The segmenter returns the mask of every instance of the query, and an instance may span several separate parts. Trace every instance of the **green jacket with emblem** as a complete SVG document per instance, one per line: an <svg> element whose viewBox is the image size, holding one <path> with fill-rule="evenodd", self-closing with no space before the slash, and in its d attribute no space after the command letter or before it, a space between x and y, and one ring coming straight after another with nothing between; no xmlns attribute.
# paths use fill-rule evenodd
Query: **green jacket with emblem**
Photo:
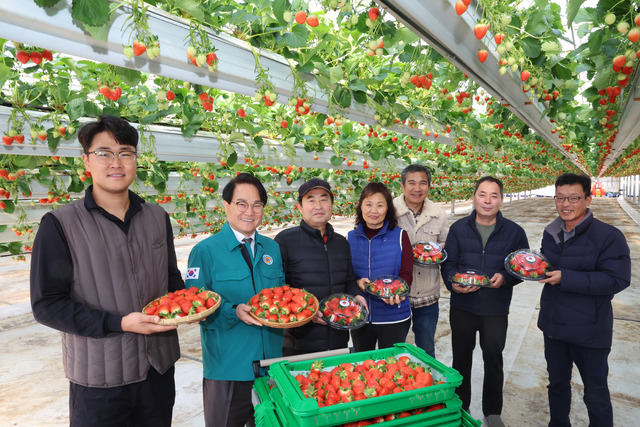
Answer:
<svg viewBox="0 0 640 427"><path fill-rule="evenodd" d="M216 292L222 296L221 307L204 321L200 323L204 372L204 377L208 379L235 381L249 381L255 379L252 366L252 361L282 356L283 330L246 324L237 318L235 306L242 303L248 303L249 299L264 288L269 288L284 284L284 277L281 255L278 244L270 238L255 233L255 255L253 259L253 275L241 252L241 244L236 238L230 226L227 222L220 232L198 243L190 253L185 284L187 288L194 286Z"/></svg>

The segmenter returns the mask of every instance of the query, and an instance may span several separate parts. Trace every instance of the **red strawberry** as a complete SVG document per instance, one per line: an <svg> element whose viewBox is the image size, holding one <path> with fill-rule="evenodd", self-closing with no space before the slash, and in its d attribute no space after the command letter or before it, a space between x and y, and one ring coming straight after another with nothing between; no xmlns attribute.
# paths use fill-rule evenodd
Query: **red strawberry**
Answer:
<svg viewBox="0 0 640 427"><path fill-rule="evenodd" d="M310 15L306 20L306 22L309 26L313 27L317 27L319 24L318 18L314 15Z"/></svg>
<svg viewBox="0 0 640 427"><path fill-rule="evenodd" d="M299 24L304 24L306 21L307 17L306 12L302 11L300 11L295 14L295 21Z"/></svg>
<svg viewBox="0 0 640 427"><path fill-rule="evenodd" d="M621 68L625 65L626 61L626 57L623 55L617 55L613 60L613 66L616 67Z"/></svg>
<svg viewBox="0 0 640 427"><path fill-rule="evenodd" d="M247 114L246 113L244 109L240 108L239 108L237 112L237 113L240 117L245 118Z"/></svg>
<svg viewBox="0 0 640 427"><path fill-rule="evenodd" d="M19 144L22 144L24 142L25 136L23 134L19 134L19 135L14 136L14 140Z"/></svg>
<svg viewBox="0 0 640 427"><path fill-rule="evenodd" d="M175 100L175 93L173 91L169 90L168 90L166 94L166 96L167 100L172 101L174 98Z"/></svg>
<svg viewBox="0 0 640 427"><path fill-rule="evenodd" d="M38 132L37 137L39 139L42 141L44 141L46 140L48 135L46 131L44 130L42 130Z"/></svg>
<svg viewBox="0 0 640 427"><path fill-rule="evenodd" d="M212 104L208 101L203 101L202 105L204 109L210 112L211 112L213 108Z"/></svg>
<svg viewBox="0 0 640 427"><path fill-rule="evenodd" d="M286 129L288 126L288 121L284 120L281 121L281 126Z"/></svg>
<svg viewBox="0 0 640 427"><path fill-rule="evenodd" d="M501 44L504 40L506 36L502 33L496 33L494 37L496 44Z"/></svg>
<svg viewBox="0 0 640 427"><path fill-rule="evenodd" d="M455 5L455 7L457 15L461 15L465 12L467 11L468 7L462 0L458 0Z"/></svg>
<svg viewBox="0 0 640 427"><path fill-rule="evenodd" d="M100 86L99 91L104 97L109 98L110 93L111 91L109 87L105 85L101 85L103 86Z"/></svg>
<svg viewBox="0 0 640 427"><path fill-rule="evenodd" d="M369 19L373 21L375 21L378 19L380 12L378 7L371 7L368 12Z"/></svg>
<svg viewBox="0 0 640 427"><path fill-rule="evenodd" d="M481 39L485 36L489 26L487 23L479 23L474 26L474 33L477 39Z"/></svg>
<svg viewBox="0 0 640 427"><path fill-rule="evenodd" d="M217 56L215 52L212 52L206 55L206 62L208 65L212 65L213 63L217 61Z"/></svg>
<svg viewBox="0 0 640 427"><path fill-rule="evenodd" d="M30 61L30 56L27 52L23 50L19 50L16 54L16 58L19 59L17 60L23 64L25 64Z"/></svg>
<svg viewBox="0 0 640 427"><path fill-rule="evenodd" d="M530 76L530 72L529 72L525 70L521 72L521 79L524 83Z"/></svg>
<svg viewBox="0 0 640 427"><path fill-rule="evenodd" d="M137 40L136 39L133 43L133 47L134 53L135 56L139 56L143 54L146 50L147 49L145 44Z"/></svg>
<svg viewBox="0 0 640 427"><path fill-rule="evenodd" d="M43 58L42 54L41 53L37 51L34 51L30 53L30 57L31 61L38 65L42 62Z"/></svg>
<svg viewBox="0 0 640 427"><path fill-rule="evenodd" d="M636 27L635 27L628 32L628 37L630 41L634 43L639 41L640 39L640 28Z"/></svg>
<svg viewBox="0 0 640 427"><path fill-rule="evenodd" d="M50 50L44 49L42 53L43 58L49 61L52 61L53 59L52 53Z"/></svg>
<svg viewBox="0 0 640 427"><path fill-rule="evenodd" d="M472 0L463 0L463 3L467 6L469 6Z"/></svg>
<svg viewBox="0 0 640 427"><path fill-rule="evenodd" d="M2 140L5 145L10 145L14 142L14 138L10 136L6 135L3 135Z"/></svg>
<svg viewBox="0 0 640 427"><path fill-rule="evenodd" d="M488 51L485 49L483 49L478 52L479 61L480 59L481 63L484 63L488 57Z"/></svg>

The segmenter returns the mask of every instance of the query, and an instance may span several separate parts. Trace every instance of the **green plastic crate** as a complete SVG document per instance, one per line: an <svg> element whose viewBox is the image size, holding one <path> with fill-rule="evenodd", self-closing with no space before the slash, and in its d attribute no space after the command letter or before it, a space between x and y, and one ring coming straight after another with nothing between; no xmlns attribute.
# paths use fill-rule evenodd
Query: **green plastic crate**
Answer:
<svg viewBox="0 0 640 427"><path fill-rule="evenodd" d="M291 363L287 361L277 362L270 367L269 375L275 380L276 386L270 391L278 412L288 418L292 426L306 427L331 426L407 410L420 408L452 399L455 395L455 388L461 384L462 376L456 371L426 354L423 350L409 344L402 343L390 348L329 357L322 359L326 370L343 363L358 363L368 359L378 360L390 357L408 356L410 360L420 363L430 368L435 383L444 380L444 384L436 384L432 386L363 400L323 407L319 407L315 399L305 397L301 391L295 376L300 373L307 373L312 360Z"/></svg>
<svg viewBox="0 0 640 427"><path fill-rule="evenodd" d="M253 385L253 389L256 393L258 397L260 402L267 402L271 400L270 393L270 387L276 383L269 377L260 377L255 380Z"/></svg>
<svg viewBox="0 0 640 427"><path fill-rule="evenodd" d="M285 425L277 415L275 407L272 402L268 401L264 401L258 405L254 408L255 412L254 416L256 427L284 427Z"/></svg>
<svg viewBox="0 0 640 427"><path fill-rule="evenodd" d="M469 413L464 410L462 410L462 421L461 426L464 427L478 427L482 425L482 421L474 419Z"/></svg>

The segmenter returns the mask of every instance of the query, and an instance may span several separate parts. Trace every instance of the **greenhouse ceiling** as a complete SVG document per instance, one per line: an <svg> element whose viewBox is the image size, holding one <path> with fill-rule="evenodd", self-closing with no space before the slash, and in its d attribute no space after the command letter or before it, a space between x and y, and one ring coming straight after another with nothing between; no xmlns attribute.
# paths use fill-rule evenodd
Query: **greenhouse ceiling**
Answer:
<svg viewBox="0 0 640 427"><path fill-rule="evenodd" d="M14 1L0 0L0 134L0 243L32 231L39 212L25 212L35 206L46 210L80 195L92 179L85 174L75 129L101 113L122 115L140 129L141 141L138 180L149 201L166 201L181 234L218 228L221 217L208 209L217 199L218 180L249 169L266 181L275 207L268 223L283 224L296 219L291 193L301 181L316 175L331 181L336 188L339 213L351 214L359 190L371 180L380 180L399 192L398 173L407 163L420 162L432 168L434 175L430 196L435 202L468 199L478 175L491 174L502 178L509 193L547 186L562 171L584 171L593 176L626 176L640 173L640 109L636 106L640 21L635 1L571 0L561 6L552 1L458 0L301 1L163 0L144 2L137 0L25 0L17 8ZM573 44L572 30L579 41Z"/></svg>

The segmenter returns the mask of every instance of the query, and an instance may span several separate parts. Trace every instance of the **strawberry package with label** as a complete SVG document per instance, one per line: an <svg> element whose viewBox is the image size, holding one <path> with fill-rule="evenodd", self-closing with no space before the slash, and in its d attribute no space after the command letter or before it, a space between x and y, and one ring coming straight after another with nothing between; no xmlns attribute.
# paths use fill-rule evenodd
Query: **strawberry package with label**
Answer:
<svg viewBox="0 0 640 427"><path fill-rule="evenodd" d="M451 278L452 282L458 283L462 286L468 286L485 287L490 284L490 278L482 272L475 270L464 270L458 272Z"/></svg>
<svg viewBox="0 0 640 427"><path fill-rule="evenodd" d="M409 286L405 280L397 276L391 275L383 275L370 280L365 286L365 291L371 295L380 299L387 299L393 296L406 296L409 294L410 290Z"/></svg>
<svg viewBox="0 0 640 427"><path fill-rule="evenodd" d="M447 256L446 252L442 246L436 242L428 241L418 241L413 246L413 257L414 263L422 265L431 265L440 264L446 260Z"/></svg>
<svg viewBox="0 0 640 427"><path fill-rule="evenodd" d="M462 378L458 372L429 356L422 350L412 345L403 343L390 348L330 357L312 361L289 362L285 361L277 362L270 367L269 374L276 384L270 391L279 413L301 427L314 426L331 426L420 408L447 401L454 397L455 388L461 384Z"/></svg>
<svg viewBox="0 0 640 427"><path fill-rule="evenodd" d="M545 274L552 269L549 263L543 255L535 251L527 249L521 249L510 254L505 258L504 265L508 273L522 280L539 280L549 277Z"/></svg>
<svg viewBox="0 0 640 427"><path fill-rule="evenodd" d="M290 328L302 326L310 321L317 312L319 304L315 296L303 289L294 288L286 285L276 287L263 289L249 300L248 304L251 308L250 314L265 326L276 328Z"/></svg>
<svg viewBox="0 0 640 427"><path fill-rule="evenodd" d="M203 288L192 287L188 289L182 289L168 293L161 297L157 298L145 305L142 311L148 315L156 315L160 317L159 324L168 325L172 325L188 323L200 320L212 314L220 305L220 296L215 292L206 290Z"/></svg>
<svg viewBox="0 0 640 427"><path fill-rule="evenodd" d="M325 321L331 327L342 330L347 330L360 328L366 324L368 317L368 311L352 295L336 293L329 296L320 301L319 309Z"/></svg>

